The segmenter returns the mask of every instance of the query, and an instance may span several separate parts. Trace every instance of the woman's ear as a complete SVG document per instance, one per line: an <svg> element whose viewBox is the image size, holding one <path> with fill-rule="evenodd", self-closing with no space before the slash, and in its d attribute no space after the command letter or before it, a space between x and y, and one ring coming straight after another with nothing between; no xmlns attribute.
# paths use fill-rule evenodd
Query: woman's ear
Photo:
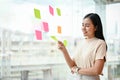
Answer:
<svg viewBox="0 0 120 80"><path fill-rule="evenodd" d="M98 27L98 26L96 24L95 29L96 32Z"/></svg>

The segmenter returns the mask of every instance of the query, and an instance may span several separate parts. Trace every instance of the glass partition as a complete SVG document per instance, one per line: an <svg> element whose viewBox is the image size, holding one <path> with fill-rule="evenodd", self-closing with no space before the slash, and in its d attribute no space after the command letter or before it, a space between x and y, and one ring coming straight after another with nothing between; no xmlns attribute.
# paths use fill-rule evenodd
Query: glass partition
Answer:
<svg viewBox="0 0 120 80"><path fill-rule="evenodd" d="M117 4L110 4L106 6L107 10L106 8L106 15L107 21L106 19L107 24L107 28L106 31L107 35L106 38L107 36L108 50L108 54L107 52L108 58L108 67L107 65L108 69L108 80L119 80L120 78L120 74L119 76L120 72L120 15L119 17L120 11L120 3L115 3Z"/></svg>
<svg viewBox="0 0 120 80"><path fill-rule="evenodd" d="M58 49L57 46L57 42L56 40L58 39L62 41L66 40L67 42L67 46L66 46L69 51L71 56L72 56L75 48L76 43L76 39L81 38L83 37L80 28L81 30L81 25L83 16L89 12L96 12L96 6L97 6L94 0L41 0L1 0L0 3L0 57L0 80L54 80L68 80L70 79L75 80L74 75L70 74L70 70L66 64L62 54ZM103 80L119 80L120 76L119 77L120 71L119 72L120 65L119 57L120 51L119 53L120 47L120 30L119 13L120 8L118 4L113 5L111 4L106 6L106 19L106 26L104 32L105 30L106 39L108 46L107 60L104 71L105 75L100 79ZM50 37L50 36L54 37L54 39ZM104 17L101 18L104 19ZM55 39L56 36L57 39ZM100 12L102 11L97 11Z"/></svg>

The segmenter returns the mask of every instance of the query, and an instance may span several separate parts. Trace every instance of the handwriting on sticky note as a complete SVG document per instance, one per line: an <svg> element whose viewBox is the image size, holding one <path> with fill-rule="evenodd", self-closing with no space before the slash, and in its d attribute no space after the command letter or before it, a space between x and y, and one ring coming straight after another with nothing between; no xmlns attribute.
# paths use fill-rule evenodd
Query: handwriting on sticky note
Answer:
<svg viewBox="0 0 120 80"><path fill-rule="evenodd" d="M63 42L64 46L67 46L67 40L64 40Z"/></svg>
<svg viewBox="0 0 120 80"><path fill-rule="evenodd" d="M61 10L58 8L56 8L58 16L61 16Z"/></svg>
<svg viewBox="0 0 120 80"><path fill-rule="evenodd" d="M47 22L43 22L43 29L45 32L49 32L49 27Z"/></svg>
<svg viewBox="0 0 120 80"><path fill-rule="evenodd" d="M38 40L42 40L42 31L36 30L35 31L37 41Z"/></svg>
<svg viewBox="0 0 120 80"><path fill-rule="evenodd" d="M54 15L54 11L53 7L49 5L49 11L52 16Z"/></svg>
<svg viewBox="0 0 120 80"><path fill-rule="evenodd" d="M34 13L36 18L41 19L40 10L35 8L34 9Z"/></svg>
<svg viewBox="0 0 120 80"><path fill-rule="evenodd" d="M58 40L55 36L51 36L52 39L56 41L58 41Z"/></svg>

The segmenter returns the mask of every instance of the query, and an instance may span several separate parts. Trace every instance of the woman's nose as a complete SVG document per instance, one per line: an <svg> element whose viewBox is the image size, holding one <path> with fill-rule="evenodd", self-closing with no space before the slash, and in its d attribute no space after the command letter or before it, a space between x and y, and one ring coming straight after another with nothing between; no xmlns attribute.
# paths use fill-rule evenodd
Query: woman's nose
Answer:
<svg viewBox="0 0 120 80"><path fill-rule="evenodd" d="M82 30L85 30L85 28L86 27L82 26Z"/></svg>

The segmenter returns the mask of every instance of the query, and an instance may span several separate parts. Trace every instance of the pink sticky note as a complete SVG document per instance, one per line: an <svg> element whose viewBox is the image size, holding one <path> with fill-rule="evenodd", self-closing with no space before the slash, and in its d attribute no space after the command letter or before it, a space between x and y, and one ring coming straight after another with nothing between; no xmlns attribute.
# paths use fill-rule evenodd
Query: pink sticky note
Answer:
<svg viewBox="0 0 120 80"><path fill-rule="evenodd" d="M38 40L42 40L42 32L38 30L35 30L36 38Z"/></svg>
<svg viewBox="0 0 120 80"><path fill-rule="evenodd" d="M52 16L54 15L54 11L53 7L49 5L49 11Z"/></svg>
<svg viewBox="0 0 120 80"><path fill-rule="evenodd" d="M49 32L48 22L47 24L47 22L43 22L43 24L42 28L45 32Z"/></svg>

